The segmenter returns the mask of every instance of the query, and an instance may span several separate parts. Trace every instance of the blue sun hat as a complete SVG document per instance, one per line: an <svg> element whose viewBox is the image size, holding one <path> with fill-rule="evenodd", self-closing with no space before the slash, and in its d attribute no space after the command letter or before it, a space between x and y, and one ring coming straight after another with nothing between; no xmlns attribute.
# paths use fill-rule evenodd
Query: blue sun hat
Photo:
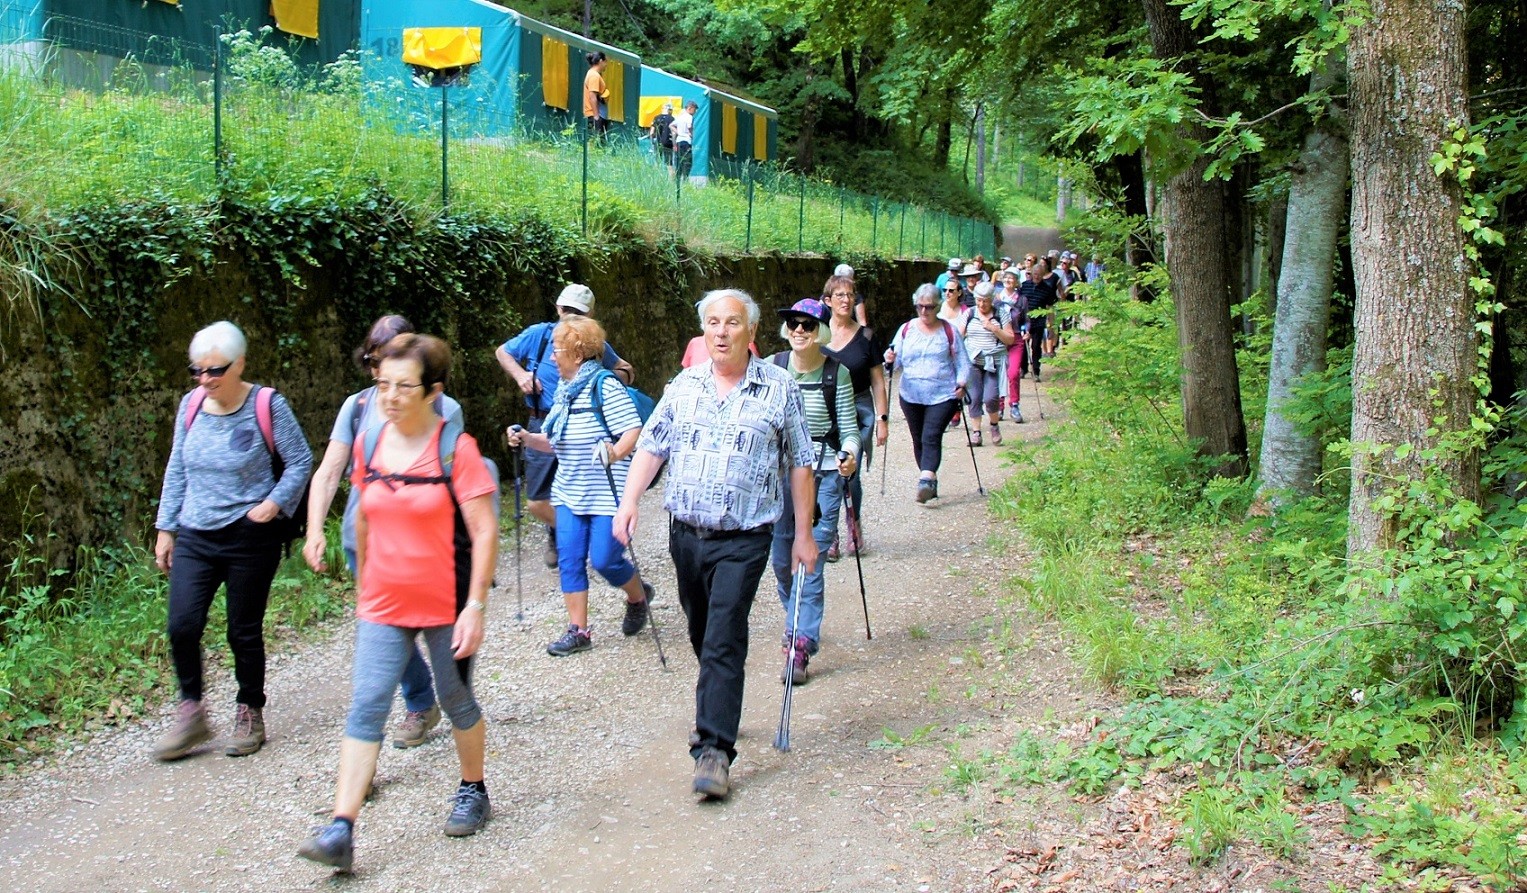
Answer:
<svg viewBox="0 0 1527 893"><path fill-rule="evenodd" d="M777 315L784 319L800 316L805 316L823 323L830 322L831 318L831 311L823 302L815 298L803 298L787 308L781 308L777 310Z"/></svg>

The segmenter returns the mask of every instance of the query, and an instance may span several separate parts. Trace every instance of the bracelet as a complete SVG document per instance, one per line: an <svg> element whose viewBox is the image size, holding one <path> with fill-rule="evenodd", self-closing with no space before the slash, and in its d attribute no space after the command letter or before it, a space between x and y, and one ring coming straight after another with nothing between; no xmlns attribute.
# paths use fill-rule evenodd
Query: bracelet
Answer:
<svg viewBox="0 0 1527 893"><path fill-rule="evenodd" d="M466 608L474 609L481 613L486 613L486 603L480 599L473 598L468 600L466 603Z"/></svg>
<svg viewBox="0 0 1527 893"><path fill-rule="evenodd" d="M889 414L882 414L878 417L880 421L885 422L889 422Z"/></svg>

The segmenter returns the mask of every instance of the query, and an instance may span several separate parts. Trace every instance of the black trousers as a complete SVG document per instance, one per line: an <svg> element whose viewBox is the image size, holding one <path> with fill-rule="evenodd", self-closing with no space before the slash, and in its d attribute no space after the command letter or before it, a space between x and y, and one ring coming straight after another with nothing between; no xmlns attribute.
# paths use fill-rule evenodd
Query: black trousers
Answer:
<svg viewBox="0 0 1527 893"><path fill-rule="evenodd" d="M952 398L942 403L930 405L912 403L900 398L901 409L909 427L916 462L921 471L938 472L942 458L942 439L960 403Z"/></svg>
<svg viewBox="0 0 1527 893"><path fill-rule="evenodd" d="M1030 342L1028 346L1028 361L1025 365L1024 371L1031 371L1037 378L1041 373L1041 361L1045 347L1045 336L1049 321L1049 314L1037 316L1030 314L1029 319L1029 332Z"/></svg>
<svg viewBox="0 0 1527 893"><path fill-rule="evenodd" d="M242 518L224 528L208 531L181 529L176 538L169 577L168 636L182 699L201 700L203 696L203 664L201 641L212 602L219 587L226 583L227 641L233 656L238 687L237 702L261 710L266 700L264 688L266 665L263 624L271 583L281 559L281 546L266 526Z"/></svg>
<svg viewBox="0 0 1527 893"><path fill-rule="evenodd" d="M696 758L704 747L716 747L735 760L735 744L741 717L749 637L748 620L761 577L769 561L772 532L769 528L725 538L703 539L681 523L670 526L670 552L674 563L680 602L687 618L689 639L700 666L696 688L696 727L700 741L690 752Z"/></svg>

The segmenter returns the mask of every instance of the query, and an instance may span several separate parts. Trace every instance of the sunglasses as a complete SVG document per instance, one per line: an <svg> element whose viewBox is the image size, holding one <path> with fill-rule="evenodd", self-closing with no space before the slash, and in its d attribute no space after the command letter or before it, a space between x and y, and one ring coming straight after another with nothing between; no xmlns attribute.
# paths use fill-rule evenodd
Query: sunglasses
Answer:
<svg viewBox="0 0 1527 893"><path fill-rule="evenodd" d="M937 309L937 304L928 304L920 303L915 305L915 308L919 311L929 311Z"/></svg>
<svg viewBox="0 0 1527 893"><path fill-rule="evenodd" d="M785 324L788 330L802 330L808 332L816 332L819 326L819 321L811 318L796 317L785 320Z"/></svg>
<svg viewBox="0 0 1527 893"><path fill-rule="evenodd" d="M944 291L946 293L957 293L962 289L956 288L945 288Z"/></svg>
<svg viewBox="0 0 1527 893"><path fill-rule="evenodd" d="M203 367L193 364L188 366L188 371L191 377L195 378L199 378L205 375L214 378L219 378L226 374L233 364L229 363L220 366L210 367Z"/></svg>

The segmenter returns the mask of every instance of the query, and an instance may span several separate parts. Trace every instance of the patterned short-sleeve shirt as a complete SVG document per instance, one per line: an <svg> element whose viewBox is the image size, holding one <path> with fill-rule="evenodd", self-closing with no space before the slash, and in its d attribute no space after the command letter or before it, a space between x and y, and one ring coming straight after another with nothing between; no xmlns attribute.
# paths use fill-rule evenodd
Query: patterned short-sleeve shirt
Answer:
<svg viewBox="0 0 1527 893"><path fill-rule="evenodd" d="M757 359L751 359L742 380L724 397L718 397L710 361L681 372L666 389L641 436L637 447L669 461L664 494L664 506L677 520L701 528L717 530L746 530L777 521L783 512L781 478L790 468L811 466L815 458L801 392L789 372Z"/></svg>

